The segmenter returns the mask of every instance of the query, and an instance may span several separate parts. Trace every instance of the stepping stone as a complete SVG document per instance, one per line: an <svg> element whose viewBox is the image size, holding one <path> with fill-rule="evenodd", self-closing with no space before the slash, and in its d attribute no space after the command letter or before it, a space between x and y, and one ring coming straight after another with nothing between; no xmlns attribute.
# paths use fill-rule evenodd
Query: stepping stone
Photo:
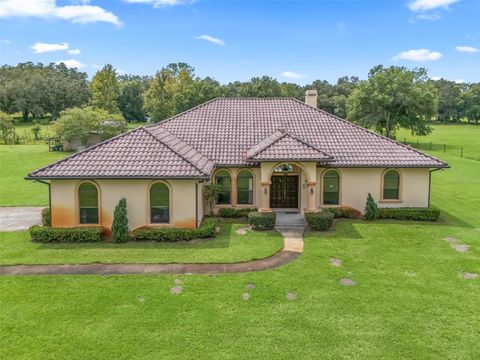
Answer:
<svg viewBox="0 0 480 360"><path fill-rule="evenodd" d="M416 275L416 272L405 271L404 274L405 276L412 277L416 277L417 273Z"/></svg>
<svg viewBox="0 0 480 360"><path fill-rule="evenodd" d="M478 274L474 273L465 272L460 275L465 279L476 279L480 276Z"/></svg>
<svg viewBox="0 0 480 360"><path fill-rule="evenodd" d="M454 244L456 245L452 245L452 248L459 252L465 252L469 250L470 246L468 245L458 244Z"/></svg>
<svg viewBox="0 0 480 360"><path fill-rule="evenodd" d="M242 228L238 229L234 232L238 235L245 235L247 234L247 230L245 228Z"/></svg>
<svg viewBox="0 0 480 360"><path fill-rule="evenodd" d="M351 279L346 278L342 278L341 280L340 278L340 284L344 286L354 286L356 285L356 281L355 281Z"/></svg>
<svg viewBox="0 0 480 360"><path fill-rule="evenodd" d="M183 282L179 279L175 279L174 281L175 285L181 285L182 283Z"/></svg>
<svg viewBox="0 0 480 360"><path fill-rule="evenodd" d="M138 300L143 303L145 300L144 296L140 296L139 295Z"/></svg>
<svg viewBox="0 0 480 360"><path fill-rule="evenodd" d="M170 291L171 294L175 294L176 295L181 294L183 289L182 286L175 286L171 288Z"/></svg>
<svg viewBox="0 0 480 360"><path fill-rule="evenodd" d="M216 233L219 233L220 231L220 227L216 227L215 230Z"/></svg>
<svg viewBox="0 0 480 360"><path fill-rule="evenodd" d="M248 301L250 296L249 293L244 293L242 294L242 298L244 301Z"/></svg>
<svg viewBox="0 0 480 360"><path fill-rule="evenodd" d="M248 283L246 286L247 289L255 289L256 287L256 285L252 283Z"/></svg>
<svg viewBox="0 0 480 360"><path fill-rule="evenodd" d="M446 237L443 239L451 244L455 244L459 243L459 240L453 237Z"/></svg>
<svg viewBox="0 0 480 360"><path fill-rule="evenodd" d="M296 300L297 296L296 293L292 292L288 292L286 295L286 299L290 301L292 301Z"/></svg>
<svg viewBox="0 0 480 360"><path fill-rule="evenodd" d="M330 258L330 264L333 266L338 267L342 266L342 260L333 258Z"/></svg>

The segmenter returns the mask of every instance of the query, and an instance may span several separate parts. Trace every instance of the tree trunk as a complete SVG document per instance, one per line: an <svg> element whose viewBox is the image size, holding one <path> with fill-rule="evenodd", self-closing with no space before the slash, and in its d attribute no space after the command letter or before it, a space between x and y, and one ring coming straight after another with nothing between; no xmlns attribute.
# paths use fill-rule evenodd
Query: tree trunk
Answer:
<svg viewBox="0 0 480 360"><path fill-rule="evenodd" d="M29 111L22 111L22 113L23 121L27 122L28 120Z"/></svg>

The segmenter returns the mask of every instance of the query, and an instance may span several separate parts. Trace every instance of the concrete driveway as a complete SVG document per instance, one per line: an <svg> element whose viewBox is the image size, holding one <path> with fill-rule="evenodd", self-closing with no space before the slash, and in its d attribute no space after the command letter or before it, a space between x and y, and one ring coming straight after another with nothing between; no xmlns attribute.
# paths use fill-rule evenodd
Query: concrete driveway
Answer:
<svg viewBox="0 0 480 360"><path fill-rule="evenodd" d="M41 212L44 207L0 207L0 231L4 232L7 231L14 231L27 230L30 226L35 225L42 225L41 216Z"/></svg>

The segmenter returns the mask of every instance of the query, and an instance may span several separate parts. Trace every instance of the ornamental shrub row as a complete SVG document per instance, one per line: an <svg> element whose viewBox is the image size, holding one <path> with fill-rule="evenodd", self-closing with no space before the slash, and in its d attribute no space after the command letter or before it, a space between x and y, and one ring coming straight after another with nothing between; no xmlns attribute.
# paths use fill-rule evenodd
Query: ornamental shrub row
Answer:
<svg viewBox="0 0 480 360"><path fill-rule="evenodd" d="M214 237L215 235L216 223L216 219L212 217L209 217L204 219L200 227L195 229L183 228L166 228L144 227L133 230L132 235L135 241L149 241L166 242L187 241L195 239Z"/></svg>
<svg viewBox="0 0 480 360"><path fill-rule="evenodd" d="M103 227L83 227L61 228L53 228L46 226L33 226L29 228L31 239L42 243L55 242L98 242L103 240Z"/></svg>
<svg viewBox="0 0 480 360"><path fill-rule="evenodd" d="M342 218L359 219L363 217L362 213L358 210L354 208L347 206L340 206L342 207L330 208L326 208L323 210L327 210L333 213L335 218Z"/></svg>
<svg viewBox="0 0 480 360"><path fill-rule="evenodd" d="M44 208L43 208L41 212L42 224L44 226L51 226L51 221L50 208L48 207Z"/></svg>
<svg viewBox="0 0 480 360"><path fill-rule="evenodd" d="M248 213L248 215L249 223L253 230L270 230L274 228L276 220L276 214L272 212L266 213L264 213L256 211L252 211Z"/></svg>
<svg viewBox="0 0 480 360"><path fill-rule="evenodd" d="M417 221L437 221L440 215L440 210L436 208L379 208L379 218L382 219L410 220Z"/></svg>
<svg viewBox="0 0 480 360"><path fill-rule="evenodd" d="M310 228L315 231L324 231L328 230L331 226L333 222L335 216L333 212L329 210L324 210L320 212L310 213L305 213L305 219Z"/></svg>
<svg viewBox="0 0 480 360"><path fill-rule="evenodd" d="M249 212L258 210L255 208L220 208L219 211L219 216L223 218L234 218L247 217Z"/></svg>

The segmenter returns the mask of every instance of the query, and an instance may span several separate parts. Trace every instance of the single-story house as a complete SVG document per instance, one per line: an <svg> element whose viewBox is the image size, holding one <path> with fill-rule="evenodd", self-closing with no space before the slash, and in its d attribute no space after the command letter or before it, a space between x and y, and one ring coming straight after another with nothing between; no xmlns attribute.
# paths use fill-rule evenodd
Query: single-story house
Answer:
<svg viewBox="0 0 480 360"><path fill-rule="evenodd" d="M216 98L156 124L136 129L105 141L30 173L26 179L49 181L52 227L61 227L98 224L108 229L112 224L114 208L123 195L127 199L129 223L132 229L145 226L197 227L209 208L202 195L204 185L213 182L224 184L214 209L224 207L256 207L263 212L281 209L303 212L314 212L325 207L349 206L362 211L369 192L382 207L428 207L430 196L430 178L432 170L446 168L447 164L431 156L365 129L317 108L317 92L308 90L305 103L291 98Z"/></svg>

